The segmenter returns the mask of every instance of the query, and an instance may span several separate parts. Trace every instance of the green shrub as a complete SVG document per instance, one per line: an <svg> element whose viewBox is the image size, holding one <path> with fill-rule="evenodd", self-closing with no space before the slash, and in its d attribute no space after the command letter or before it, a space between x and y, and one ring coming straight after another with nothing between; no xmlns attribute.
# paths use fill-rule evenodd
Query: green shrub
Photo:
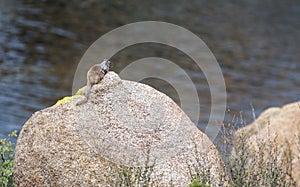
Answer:
<svg viewBox="0 0 300 187"><path fill-rule="evenodd" d="M0 139L0 163L0 186L4 187L11 186L15 186L13 182L13 178L14 170L13 172L14 164L14 151L13 147L14 143L10 141L11 136L12 137L16 137L17 136L17 132L16 130L14 131L7 136L9 136L8 138Z"/></svg>
<svg viewBox="0 0 300 187"><path fill-rule="evenodd" d="M197 180L193 180L191 184L190 183L188 187L211 187L208 185L202 185L199 180L195 179Z"/></svg>

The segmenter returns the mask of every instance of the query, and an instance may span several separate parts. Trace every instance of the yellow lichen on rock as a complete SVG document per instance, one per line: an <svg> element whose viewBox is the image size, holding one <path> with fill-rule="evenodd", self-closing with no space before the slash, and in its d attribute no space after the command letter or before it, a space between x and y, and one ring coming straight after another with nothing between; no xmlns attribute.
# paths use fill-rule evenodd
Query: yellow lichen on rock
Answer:
<svg viewBox="0 0 300 187"><path fill-rule="evenodd" d="M78 89L78 91L74 94L77 95L83 95L83 89L82 88Z"/></svg>
<svg viewBox="0 0 300 187"><path fill-rule="evenodd" d="M58 100L54 106L55 107L67 102L73 101L74 97L75 96L68 96L63 98L59 100Z"/></svg>
<svg viewBox="0 0 300 187"><path fill-rule="evenodd" d="M76 95L71 96L67 96L57 101L55 105L53 106L55 107L67 102L73 101L74 100L74 96L83 95L84 91L83 92L83 88L81 88L74 94Z"/></svg>

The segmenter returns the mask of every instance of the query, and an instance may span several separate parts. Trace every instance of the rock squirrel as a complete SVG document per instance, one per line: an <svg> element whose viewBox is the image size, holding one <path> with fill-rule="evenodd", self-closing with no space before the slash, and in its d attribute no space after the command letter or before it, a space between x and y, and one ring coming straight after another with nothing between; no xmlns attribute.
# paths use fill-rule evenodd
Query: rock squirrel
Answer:
<svg viewBox="0 0 300 187"><path fill-rule="evenodd" d="M87 83L84 95L86 97L75 104L77 105L77 106L85 103L88 101L92 86L95 84L98 84L103 78L107 72L108 72L111 65L111 63L109 60L105 59L99 64L96 64L91 67L87 73Z"/></svg>

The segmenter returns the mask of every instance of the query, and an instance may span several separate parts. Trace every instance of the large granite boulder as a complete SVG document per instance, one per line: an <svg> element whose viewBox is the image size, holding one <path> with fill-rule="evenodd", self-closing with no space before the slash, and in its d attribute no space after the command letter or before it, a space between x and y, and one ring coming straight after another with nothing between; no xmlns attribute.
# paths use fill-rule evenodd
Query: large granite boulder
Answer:
<svg viewBox="0 0 300 187"><path fill-rule="evenodd" d="M167 96L146 85L120 79L118 75L113 72L109 72L100 83L92 87L91 94L87 103L77 106L77 102L82 99L83 95L77 95L65 98L53 106L37 112L26 122L18 138L15 154L15 182L17 186L140 186L144 185L171 186L187 186L195 176L201 177L217 186L221 182L221 178L224 174L224 169L218 151L206 135L199 131L182 110Z"/></svg>
<svg viewBox="0 0 300 187"><path fill-rule="evenodd" d="M284 162L288 159L291 160L292 167L287 165L283 167L292 169L292 177L296 182L296 186L300 186L300 118L300 102L294 102L296 103L287 104L281 108L277 107L273 107L268 109L261 114L254 122L243 128L237 131L235 135L235 142L237 146L242 144L246 142L247 147L249 147L250 152L257 152L262 145L265 146L265 152L261 151L261 152L265 159L271 159L275 159L277 163L281 163L281 161L284 161L283 164L290 164ZM270 154L276 154L277 152L277 157L274 157ZM272 150L266 146L271 146L274 148ZM264 162L268 162L267 160Z"/></svg>

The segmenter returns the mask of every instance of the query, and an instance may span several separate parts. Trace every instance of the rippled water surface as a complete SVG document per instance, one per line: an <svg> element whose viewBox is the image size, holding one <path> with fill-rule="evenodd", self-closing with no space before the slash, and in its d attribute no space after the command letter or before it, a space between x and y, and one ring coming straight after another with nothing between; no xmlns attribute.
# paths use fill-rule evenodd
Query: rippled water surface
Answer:
<svg viewBox="0 0 300 187"><path fill-rule="evenodd" d="M156 1L96 1L90 0L82 2L77 0L69 1L52 0L54 1L0 0L0 83L1 87L0 96L0 138L15 129L20 130L25 121L36 111L52 105L62 97L71 94L73 77L78 63L87 48L97 39L108 31L131 22L150 20L170 22L186 28L199 36L208 46L216 57L222 69L226 83L227 91L227 106L228 110L225 121L230 122L234 115L239 115L241 111L245 117L247 123L252 121L252 105L257 116L266 108L272 106L279 106L289 102L300 100L300 20L300 3L296 1L228 1L182 1L178 0ZM178 50L167 46L155 44L143 44L129 47L115 55L112 59L114 63L113 71L119 72L128 64L134 60L151 56L166 58L176 63L186 71L195 83L201 104L200 130L204 128L210 109L210 93L205 77L190 58ZM172 87L163 81L149 79L144 81L169 95L179 103L177 94Z"/></svg>

